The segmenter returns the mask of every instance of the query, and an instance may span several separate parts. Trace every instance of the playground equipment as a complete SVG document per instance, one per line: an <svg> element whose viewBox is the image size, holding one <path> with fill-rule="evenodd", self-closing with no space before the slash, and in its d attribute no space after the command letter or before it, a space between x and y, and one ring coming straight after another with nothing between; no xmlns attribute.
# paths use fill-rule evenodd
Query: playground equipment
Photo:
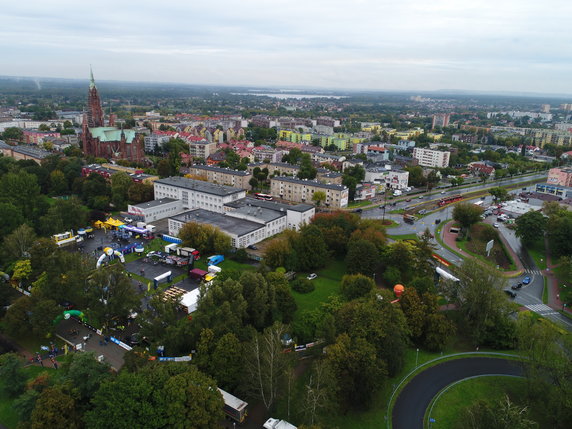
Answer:
<svg viewBox="0 0 572 429"><path fill-rule="evenodd" d="M107 247L103 249L104 253L100 256L97 262L96 267L97 268L99 268L105 259L107 257L111 258L111 257L115 256L119 258L122 263L125 263L125 259L122 253L110 247Z"/></svg>
<svg viewBox="0 0 572 429"><path fill-rule="evenodd" d="M84 313L78 310L66 310L61 314L57 316L53 323L55 325L65 319L66 320L70 318L72 316L78 317L82 322L86 322L88 320L87 319Z"/></svg>
<svg viewBox="0 0 572 429"><path fill-rule="evenodd" d="M401 297L401 296L405 290L405 288L403 285L399 284L398 284L394 286L393 290L395 294L398 298Z"/></svg>

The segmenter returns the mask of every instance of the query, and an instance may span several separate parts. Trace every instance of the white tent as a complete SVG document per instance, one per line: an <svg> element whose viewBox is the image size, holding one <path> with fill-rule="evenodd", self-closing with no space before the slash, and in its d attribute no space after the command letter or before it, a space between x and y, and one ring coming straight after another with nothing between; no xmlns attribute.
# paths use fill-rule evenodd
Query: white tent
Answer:
<svg viewBox="0 0 572 429"><path fill-rule="evenodd" d="M198 288L181 296L181 300L180 302L182 306L186 308L189 314L196 311L200 295L200 291Z"/></svg>

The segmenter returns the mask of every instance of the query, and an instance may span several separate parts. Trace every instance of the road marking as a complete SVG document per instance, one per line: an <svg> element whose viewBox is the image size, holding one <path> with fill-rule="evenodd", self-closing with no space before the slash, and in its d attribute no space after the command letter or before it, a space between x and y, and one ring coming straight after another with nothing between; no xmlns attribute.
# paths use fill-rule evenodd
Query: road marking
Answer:
<svg viewBox="0 0 572 429"><path fill-rule="evenodd" d="M525 272L527 273L540 275L542 274L540 270L536 270L526 269Z"/></svg>
<svg viewBox="0 0 572 429"><path fill-rule="evenodd" d="M544 316L556 314L559 314L555 310L548 306L544 304L530 304L525 306L527 308L535 312Z"/></svg>

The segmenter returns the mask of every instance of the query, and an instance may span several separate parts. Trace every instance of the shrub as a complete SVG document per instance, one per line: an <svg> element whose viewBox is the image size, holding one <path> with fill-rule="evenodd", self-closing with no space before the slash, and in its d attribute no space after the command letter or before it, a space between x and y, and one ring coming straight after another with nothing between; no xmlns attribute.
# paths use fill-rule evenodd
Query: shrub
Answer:
<svg viewBox="0 0 572 429"><path fill-rule="evenodd" d="M314 284L310 280L304 279L297 279L299 280L295 280L292 284L292 288L297 292L303 294L309 293L315 290L315 288Z"/></svg>

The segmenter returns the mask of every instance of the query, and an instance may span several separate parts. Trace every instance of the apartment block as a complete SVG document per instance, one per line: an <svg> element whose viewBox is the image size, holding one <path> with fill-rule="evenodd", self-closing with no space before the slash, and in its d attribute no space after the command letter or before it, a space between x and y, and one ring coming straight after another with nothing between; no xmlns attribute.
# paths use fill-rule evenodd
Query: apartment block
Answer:
<svg viewBox="0 0 572 429"><path fill-rule="evenodd" d="M418 165L426 167L430 167L443 168L448 166L450 158L450 152L446 151L442 151L420 148L415 147L413 150L413 158L418 160Z"/></svg>
<svg viewBox="0 0 572 429"><path fill-rule="evenodd" d="M253 175L247 171L239 171L226 168L222 168L214 166L202 165L194 165L189 168L189 174L192 176L202 177L208 182L231 186L236 188L247 189L250 187L249 182Z"/></svg>
<svg viewBox="0 0 572 429"><path fill-rule="evenodd" d="M296 179L291 177L275 177L271 179L271 194L285 200L295 202L313 204L312 198L315 192L321 191L327 195L323 205L333 208L340 208L347 207L349 195L348 188L342 185L321 183L317 181Z"/></svg>

